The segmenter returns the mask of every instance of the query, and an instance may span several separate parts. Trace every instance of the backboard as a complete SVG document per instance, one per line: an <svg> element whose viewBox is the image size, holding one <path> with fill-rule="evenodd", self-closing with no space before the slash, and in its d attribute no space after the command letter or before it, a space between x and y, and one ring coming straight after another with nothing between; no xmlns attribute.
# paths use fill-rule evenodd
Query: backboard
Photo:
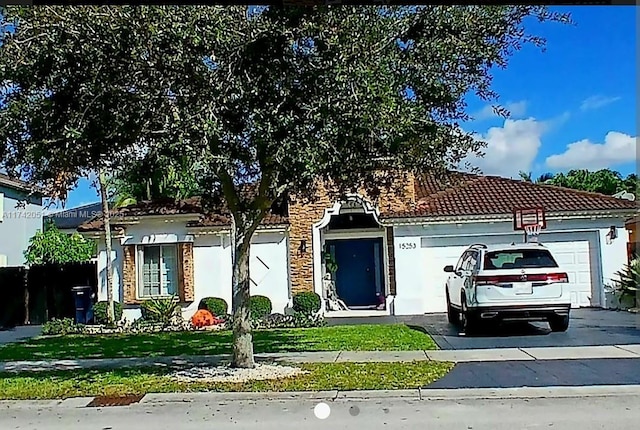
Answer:
<svg viewBox="0 0 640 430"><path fill-rule="evenodd" d="M515 208L513 212L513 226L516 231L521 230L519 231L525 230L526 226L539 225L541 229L546 229L546 224L545 211L543 207L533 207L531 208Z"/></svg>

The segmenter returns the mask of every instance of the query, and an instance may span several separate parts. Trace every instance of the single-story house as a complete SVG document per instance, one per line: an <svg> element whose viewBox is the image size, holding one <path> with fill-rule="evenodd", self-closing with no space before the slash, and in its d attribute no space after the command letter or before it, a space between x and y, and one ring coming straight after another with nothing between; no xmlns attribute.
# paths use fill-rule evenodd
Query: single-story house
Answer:
<svg viewBox="0 0 640 430"><path fill-rule="evenodd" d="M546 227L538 240L549 247L563 269L569 274L572 303L574 307L607 307L604 285L627 260L628 233L624 221L638 212L635 202L604 195L498 177L453 172L441 177L426 175L408 177L402 192L384 193L375 204L362 195L350 195L339 201L331 201L324 191L313 204L304 204L291 197L283 204L273 207L256 232L250 250L251 295L267 295L272 300L274 312L285 312L291 305L292 295L301 291L314 291L322 297L326 316L403 315L445 312L445 265L455 264L465 247L473 243L502 244L523 241L523 231L514 231L513 210L519 207L543 207L546 212ZM140 303L148 297L178 294L186 317L195 312L201 298L211 296L224 298L231 305L231 274L230 217L223 204L213 210L203 211L198 198L181 201L143 202L114 212L113 226L114 296L125 305L125 317L138 317ZM99 249L100 299L106 298L105 281L106 255L102 243ZM101 237L102 221L97 218L80 226L78 230L87 235ZM338 301L325 300L333 291L347 308L334 307ZM337 272L329 272L337 263Z"/></svg>

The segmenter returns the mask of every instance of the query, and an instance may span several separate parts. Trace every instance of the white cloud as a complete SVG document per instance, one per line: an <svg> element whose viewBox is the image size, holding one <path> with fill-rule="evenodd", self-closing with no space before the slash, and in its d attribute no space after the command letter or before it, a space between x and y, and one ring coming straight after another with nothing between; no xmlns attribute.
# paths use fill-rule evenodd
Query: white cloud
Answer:
<svg viewBox="0 0 640 430"><path fill-rule="evenodd" d="M586 98L581 104L580 109L583 111L599 109L600 108L620 100L621 97L608 97L600 95L597 95Z"/></svg>
<svg viewBox="0 0 640 430"><path fill-rule="evenodd" d="M589 169L593 170L613 167L614 166L638 160L637 137L633 137L627 134L611 131L605 136L604 143L594 143L587 139L572 143L568 145L565 152L547 157L546 164L549 168L561 170L562 169Z"/></svg>
<svg viewBox="0 0 640 430"><path fill-rule="evenodd" d="M483 135L479 134L474 137L487 142L487 146L481 150L485 153L484 157L471 156L464 161L481 170L483 174L511 177L517 177L520 170L529 171L537 156L541 143L541 137L549 128L550 121L539 121L533 118L517 120L507 119L502 127L492 127Z"/></svg>
<svg viewBox="0 0 640 430"><path fill-rule="evenodd" d="M504 107L510 114L510 119L521 118L526 114L527 106L527 102L524 100L517 102L508 102ZM494 112L493 105L487 105L479 111L471 115L473 119L479 121L498 117L498 115Z"/></svg>

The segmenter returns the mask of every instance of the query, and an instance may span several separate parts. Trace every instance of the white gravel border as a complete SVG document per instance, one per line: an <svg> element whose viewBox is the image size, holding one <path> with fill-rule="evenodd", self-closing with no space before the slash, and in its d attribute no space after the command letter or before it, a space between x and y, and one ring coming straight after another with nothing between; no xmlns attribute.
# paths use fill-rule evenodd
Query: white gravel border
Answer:
<svg viewBox="0 0 640 430"><path fill-rule="evenodd" d="M288 378L310 373L299 368L295 367L272 364L267 364L257 363L254 368L233 368L228 365L204 367L193 367L176 371L170 374L170 377L181 382L209 382L240 383L255 380L270 380Z"/></svg>

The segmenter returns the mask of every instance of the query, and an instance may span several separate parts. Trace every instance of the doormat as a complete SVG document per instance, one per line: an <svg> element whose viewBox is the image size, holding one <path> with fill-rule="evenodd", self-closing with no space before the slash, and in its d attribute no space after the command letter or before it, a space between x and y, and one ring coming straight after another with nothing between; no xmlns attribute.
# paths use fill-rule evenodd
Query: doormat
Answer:
<svg viewBox="0 0 640 430"><path fill-rule="evenodd" d="M123 406L127 406L132 404L137 403L145 396L143 395L131 395L117 396L98 396L93 399L86 407L104 407Z"/></svg>

